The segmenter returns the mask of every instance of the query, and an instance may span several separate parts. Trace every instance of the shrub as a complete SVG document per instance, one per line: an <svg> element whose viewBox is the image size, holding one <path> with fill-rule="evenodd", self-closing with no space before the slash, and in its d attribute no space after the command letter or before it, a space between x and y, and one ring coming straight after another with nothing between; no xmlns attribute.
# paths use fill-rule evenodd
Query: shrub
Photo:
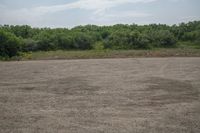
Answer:
<svg viewBox="0 0 200 133"><path fill-rule="evenodd" d="M94 43L92 39L89 35L83 33L79 33L75 35L74 38L74 48L82 50L88 50L92 48L92 44Z"/></svg>
<svg viewBox="0 0 200 133"><path fill-rule="evenodd" d="M99 50L104 50L104 44L101 42L96 42L93 47L93 49L98 51Z"/></svg>
<svg viewBox="0 0 200 133"><path fill-rule="evenodd" d="M148 38L150 43L153 44L154 47L173 47L175 46L177 41L173 34L169 31L167 30L160 30L156 31L152 31L146 35L148 35Z"/></svg>
<svg viewBox="0 0 200 133"><path fill-rule="evenodd" d="M19 51L21 50L21 46L22 42L20 38L16 37L14 34L0 30L0 56L6 57L10 57L18 55Z"/></svg>
<svg viewBox="0 0 200 133"><path fill-rule="evenodd" d="M38 41L36 41L32 39L28 38L30 39L25 39L23 40L23 44L22 51L26 52L33 51L37 51L38 49Z"/></svg>
<svg viewBox="0 0 200 133"><path fill-rule="evenodd" d="M142 35L140 35L137 39L136 45L135 48L138 49L150 49L151 47L149 40L146 36Z"/></svg>
<svg viewBox="0 0 200 133"><path fill-rule="evenodd" d="M59 49L68 50L75 48L74 47L73 45L74 41L73 43L73 38L70 36L68 36L64 34L59 34L57 37L57 44Z"/></svg>
<svg viewBox="0 0 200 133"><path fill-rule="evenodd" d="M131 41L131 37L129 33L127 32L116 32L112 33L108 38L108 41L106 42L105 47L111 49L128 49L132 47Z"/></svg>

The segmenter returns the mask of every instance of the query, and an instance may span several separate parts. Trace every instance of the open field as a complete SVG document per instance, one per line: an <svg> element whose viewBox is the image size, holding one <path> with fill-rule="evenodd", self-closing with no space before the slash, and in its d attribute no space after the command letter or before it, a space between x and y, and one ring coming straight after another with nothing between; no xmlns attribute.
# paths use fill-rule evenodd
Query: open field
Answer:
<svg viewBox="0 0 200 133"><path fill-rule="evenodd" d="M199 133L200 131L200 58L190 57L192 58L141 58L119 59L100 59L78 60L58 60L40 61L0 62L0 133L93 133Z"/></svg>

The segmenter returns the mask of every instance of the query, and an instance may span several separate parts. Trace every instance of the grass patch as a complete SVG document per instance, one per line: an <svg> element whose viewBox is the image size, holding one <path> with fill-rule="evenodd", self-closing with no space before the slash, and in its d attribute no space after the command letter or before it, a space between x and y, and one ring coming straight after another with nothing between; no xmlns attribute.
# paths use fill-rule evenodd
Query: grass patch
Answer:
<svg viewBox="0 0 200 133"><path fill-rule="evenodd" d="M195 48L191 46L191 48L185 47L184 48L184 44L183 43L182 47L176 48L157 48L146 50L96 50L76 51L65 51L61 50L55 51L40 51L36 52L20 53L19 56L15 56L11 58L0 57L0 60L5 61L10 61L29 60L49 60L68 59L91 59L110 58L127 58L146 57L200 57L200 49Z"/></svg>
<svg viewBox="0 0 200 133"><path fill-rule="evenodd" d="M198 42L194 42L188 41L186 42L180 42L179 41L178 46L183 49L184 48L185 49L189 49L187 48L192 49L200 49L200 42L196 41Z"/></svg>
<svg viewBox="0 0 200 133"><path fill-rule="evenodd" d="M50 51L46 52L42 51L36 52L22 53L20 56L11 58L11 60L46 60L65 59L89 59L108 58L125 58L144 57L200 57L200 49L196 49L174 48L168 49L164 48L166 49L161 49L141 50L97 50L77 51L61 51L63 50L55 51Z"/></svg>

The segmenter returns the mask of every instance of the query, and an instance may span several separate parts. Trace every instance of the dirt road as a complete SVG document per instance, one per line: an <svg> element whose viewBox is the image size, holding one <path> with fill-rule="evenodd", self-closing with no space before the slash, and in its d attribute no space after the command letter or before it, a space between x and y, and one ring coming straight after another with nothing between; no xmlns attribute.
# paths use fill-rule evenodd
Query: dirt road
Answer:
<svg viewBox="0 0 200 133"><path fill-rule="evenodd" d="M0 62L0 133L200 133L200 58L134 58L132 59L101 59L79 60L39 61L15 62Z"/></svg>

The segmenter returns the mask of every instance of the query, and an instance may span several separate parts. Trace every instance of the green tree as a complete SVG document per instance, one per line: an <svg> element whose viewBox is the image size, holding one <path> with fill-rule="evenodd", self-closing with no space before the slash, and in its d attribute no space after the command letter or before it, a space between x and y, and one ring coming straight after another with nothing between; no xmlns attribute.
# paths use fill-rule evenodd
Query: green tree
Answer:
<svg viewBox="0 0 200 133"><path fill-rule="evenodd" d="M152 31L148 33L148 38L150 43L155 47L173 47L175 46L177 41L173 34L168 30L159 30L157 31Z"/></svg>
<svg viewBox="0 0 200 133"><path fill-rule="evenodd" d="M91 36L88 35L80 32L76 33L74 35L74 48L83 50L87 50L92 48L92 45L94 42L91 37Z"/></svg>
<svg viewBox="0 0 200 133"><path fill-rule="evenodd" d="M34 40L30 38L26 39L24 39L23 42L22 51L26 52L33 51L37 51L38 49L38 41Z"/></svg>
<svg viewBox="0 0 200 133"><path fill-rule="evenodd" d="M74 49L74 44L73 46L74 43L73 38L70 36L66 34L58 34L57 38L58 48L60 49L67 50Z"/></svg>
<svg viewBox="0 0 200 133"><path fill-rule="evenodd" d="M21 50L21 46L22 42L20 38L17 38L14 34L0 30L0 56L6 57L10 57L18 55L19 51Z"/></svg>

